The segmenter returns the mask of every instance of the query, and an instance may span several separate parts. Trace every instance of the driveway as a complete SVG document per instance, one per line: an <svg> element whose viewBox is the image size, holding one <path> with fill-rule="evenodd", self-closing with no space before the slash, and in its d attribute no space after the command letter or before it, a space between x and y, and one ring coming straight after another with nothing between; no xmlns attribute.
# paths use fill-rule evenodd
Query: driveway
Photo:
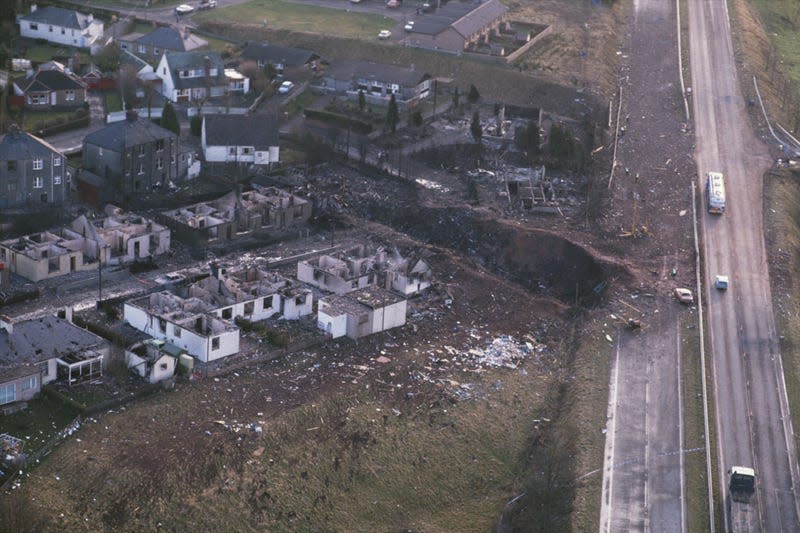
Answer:
<svg viewBox="0 0 800 533"><path fill-rule="evenodd" d="M87 94L87 100L90 106L90 125L87 127L69 131L46 137L45 140L58 150L67 155L82 151L83 138L90 133L100 129L105 126L105 117L103 100L99 93L90 90Z"/></svg>

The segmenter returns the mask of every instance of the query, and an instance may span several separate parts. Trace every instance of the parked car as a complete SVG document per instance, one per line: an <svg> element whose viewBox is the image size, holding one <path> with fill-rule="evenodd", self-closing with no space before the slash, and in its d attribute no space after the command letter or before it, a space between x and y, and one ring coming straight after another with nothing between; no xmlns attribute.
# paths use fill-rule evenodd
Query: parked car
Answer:
<svg viewBox="0 0 800 533"><path fill-rule="evenodd" d="M217 1L215 0L202 0L199 5L198 8L200 10L205 10L212 9L217 7Z"/></svg>
<svg viewBox="0 0 800 533"><path fill-rule="evenodd" d="M719 290L727 290L729 285L729 280L728 276L717 275L715 279L715 288Z"/></svg>
<svg viewBox="0 0 800 533"><path fill-rule="evenodd" d="M409 21L405 24L404 29L405 31L409 32L413 31L415 22L413 21Z"/></svg>
<svg viewBox="0 0 800 533"><path fill-rule="evenodd" d="M687 304L692 304L694 300L691 290L684 288L675 288L674 293L676 298L680 303Z"/></svg>
<svg viewBox="0 0 800 533"><path fill-rule="evenodd" d="M282 82L278 89L278 93L281 94L287 94L294 88L294 84L290 81L287 80Z"/></svg>
<svg viewBox="0 0 800 533"><path fill-rule="evenodd" d="M389 30L381 30L378 35L378 39L384 40L389 39L391 36L391 31Z"/></svg>
<svg viewBox="0 0 800 533"><path fill-rule="evenodd" d="M390 8L397 8L400 6L400 2L397 0L389 0L386 4L387 7Z"/></svg>
<svg viewBox="0 0 800 533"><path fill-rule="evenodd" d="M190 5L186 4L180 4L182 5L178 5L175 9L176 14L181 15L189 14L193 12L194 11L194 7Z"/></svg>

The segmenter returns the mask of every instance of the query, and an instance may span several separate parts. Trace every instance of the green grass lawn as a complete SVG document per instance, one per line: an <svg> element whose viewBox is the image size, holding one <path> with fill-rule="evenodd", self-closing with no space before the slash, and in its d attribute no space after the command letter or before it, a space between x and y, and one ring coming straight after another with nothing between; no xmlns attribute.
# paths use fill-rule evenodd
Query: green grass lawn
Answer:
<svg viewBox="0 0 800 533"><path fill-rule="evenodd" d="M122 104L120 95L117 90L107 90L103 91L103 95L104 99L106 112L108 113L122 110Z"/></svg>
<svg viewBox="0 0 800 533"><path fill-rule="evenodd" d="M757 9L766 31L778 51L783 68L791 80L796 84L800 84L800 30L800 9L796 2L792 2L768 0L753 0L752 4Z"/></svg>
<svg viewBox="0 0 800 533"><path fill-rule="evenodd" d="M72 111L44 111L40 112L28 111L24 111L22 123L24 131L35 131L57 123L61 123L75 116Z"/></svg>
<svg viewBox="0 0 800 533"><path fill-rule="evenodd" d="M34 63L43 63L52 60L54 56L64 56L70 54L70 48L44 44L38 44L29 48L25 54L25 58L28 59Z"/></svg>
<svg viewBox="0 0 800 533"><path fill-rule="evenodd" d="M395 24L393 20L383 16L348 12L341 10L289 3L278 0L253 0L246 3L199 13L192 18L196 23L209 22L223 22L247 24L266 21L267 27L317 34L345 37L373 37L382 29Z"/></svg>
<svg viewBox="0 0 800 533"><path fill-rule="evenodd" d="M40 398L28 402L28 408L10 415L0 416L0 433L7 433L26 442L24 452L28 454L36 451L56 433L62 429L77 416L77 412L46 396L41 396Z"/></svg>

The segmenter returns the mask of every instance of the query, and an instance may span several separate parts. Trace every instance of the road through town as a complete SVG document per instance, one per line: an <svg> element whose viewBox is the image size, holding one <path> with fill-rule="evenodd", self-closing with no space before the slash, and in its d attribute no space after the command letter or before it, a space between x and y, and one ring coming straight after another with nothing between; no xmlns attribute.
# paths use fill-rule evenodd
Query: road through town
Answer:
<svg viewBox="0 0 800 533"><path fill-rule="evenodd" d="M769 532L800 531L798 504L795 492L798 465L773 315L762 220L762 178L770 163L766 146L756 138L750 126L737 79L726 3L721 1L689 0L690 57L697 147L695 154L701 186L708 171L723 171L726 180L727 206L723 216L704 215L705 276L707 281L719 274L731 276L729 291L716 291L706 282L709 333L712 353L720 490L727 523L726 471L733 465L755 467L758 491L752 505L755 529Z"/></svg>

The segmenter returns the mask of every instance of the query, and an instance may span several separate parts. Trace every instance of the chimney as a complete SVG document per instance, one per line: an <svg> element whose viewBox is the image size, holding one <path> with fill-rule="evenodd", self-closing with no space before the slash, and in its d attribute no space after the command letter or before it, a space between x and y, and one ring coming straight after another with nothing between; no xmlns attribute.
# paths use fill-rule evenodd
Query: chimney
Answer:
<svg viewBox="0 0 800 533"><path fill-rule="evenodd" d="M134 109L130 109L126 111L126 119L127 121L132 122L136 121L138 117L138 112Z"/></svg>
<svg viewBox="0 0 800 533"><path fill-rule="evenodd" d="M11 318L6 315L0 315L0 329L4 329L9 335L13 334L13 323Z"/></svg>
<svg viewBox="0 0 800 533"><path fill-rule="evenodd" d="M69 321L67 322L73 323L73 307L71 306L66 306L64 309L65 320Z"/></svg>
<svg viewBox="0 0 800 533"><path fill-rule="evenodd" d="M31 5L31 7L30 12L32 13L36 11L38 7L35 3Z"/></svg>

